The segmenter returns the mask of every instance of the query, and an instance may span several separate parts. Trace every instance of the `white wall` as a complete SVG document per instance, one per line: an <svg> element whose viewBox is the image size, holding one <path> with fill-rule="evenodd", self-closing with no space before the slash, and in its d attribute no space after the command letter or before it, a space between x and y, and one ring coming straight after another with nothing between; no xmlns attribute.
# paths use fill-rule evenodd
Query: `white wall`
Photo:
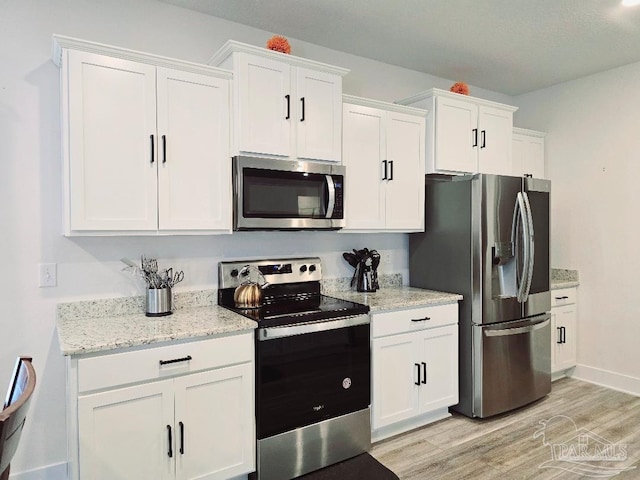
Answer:
<svg viewBox="0 0 640 480"><path fill-rule="evenodd" d="M407 237L399 234L353 235L330 233L246 233L215 237L62 238L59 97L59 71L50 60L51 34L56 33L187 60L205 63L228 38L263 46L272 34L150 0L3 0L0 17L0 138L0 244L3 272L0 278L0 391L7 380L16 355L32 355L38 375L38 384L22 441L29 446L18 450L11 471L18 473L66 461L64 402L64 358L60 355L55 329L55 306L58 301L139 294L133 281L121 272L120 257L136 258L143 253L158 257L161 263L185 270L184 289L216 286L216 265L220 259L288 255L321 255L327 277L349 276L352 270L341 258L341 252L364 246L390 252L393 259L385 271L408 274ZM447 88L454 82L333 51L290 39L294 54L352 69L344 82L344 93L392 101L432 87ZM37 288L37 263L53 262L58 264L58 287L45 289ZM471 87L474 95L505 102L507 96Z"/></svg>
<svg viewBox="0 0 640 480"><path fill-rule="evenodd" d="M552 266L578 269L580 274L579 296L578 361L576 376L640 394L640 350L637 345L640 334L640 296L638 292L640 265L640 216L637 211L640 200L640 89L640 62L518 97L514 101L521 108L516 114L515 125L548 132L546 139L547 170L552 181L552 221L551 244Z"/></svg>

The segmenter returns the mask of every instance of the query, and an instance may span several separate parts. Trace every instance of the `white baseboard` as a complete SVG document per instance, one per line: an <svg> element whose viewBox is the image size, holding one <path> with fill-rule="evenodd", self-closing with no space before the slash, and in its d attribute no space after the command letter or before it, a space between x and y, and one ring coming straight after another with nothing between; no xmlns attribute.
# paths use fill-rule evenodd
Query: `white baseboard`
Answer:
<svg viewBox="0 0 640 480"><path fill-rule="evenodd" d="M640 396L640 378L635 377L584 365L577 365L573 373L569 374L570 377L609 388L636 396Z"/></svg>
<svg viewBox="0 0 640 480"><path fill-rule="evenodd" d="M67 467L67 463L64 462L56 464L50 465L27 471L21 472L10 472L9 480L68 480Z"/></svg>

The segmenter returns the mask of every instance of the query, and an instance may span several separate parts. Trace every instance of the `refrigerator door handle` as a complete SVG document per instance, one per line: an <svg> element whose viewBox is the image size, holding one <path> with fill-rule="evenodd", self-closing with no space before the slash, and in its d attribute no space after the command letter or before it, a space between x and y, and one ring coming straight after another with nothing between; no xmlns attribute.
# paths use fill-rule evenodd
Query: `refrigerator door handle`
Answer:
<svg viewBox="0 0 640 480"><path fill-rule="evenodd" d="M528 246L528 258L525 259L527 265L526 284L524 292L523 301L524 302L528 301L532 281L534 264L535 256L534 258L535 250L534 248L535 238L533 221L528 194L523 191L523 196L528 226L528 233L525 242Z"/></svg>
<svg viewBox="0 0 640 480"><path fill-rule="evenodd" d="M495 330L485 330L484 335L488 337L493 337L506 336L532 332L543 328L550 324L550 319L546 317L546 319L534 324L526 326L511 328Z"/></svg>
<svg viewBox="0 0 640 480"><path fill-rule="evenodd" d="M529 225L527 220L524 199L522 192L518 192L515 205L512 226L512 236L511 240L515 247L516 253L516 261L519 261L519 242L518 236L521 225L523 230L522 241L524 259L523 260L523 268L517 283L517 300L520 304L524 302L526 285L526 276L528 272L529 246L528 239Z"/></svg>

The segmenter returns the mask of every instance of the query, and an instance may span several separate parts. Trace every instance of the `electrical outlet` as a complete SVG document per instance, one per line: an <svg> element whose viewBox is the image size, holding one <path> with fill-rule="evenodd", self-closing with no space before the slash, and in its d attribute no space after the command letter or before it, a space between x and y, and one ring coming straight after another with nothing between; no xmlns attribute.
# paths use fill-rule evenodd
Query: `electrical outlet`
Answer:
<svg viewBox="0 0 640 480"><path fill-rule="evenodd" d="M56 263L42 263L38 264L39 272L39 287L55 287L57 284L57 267Z"/></svg>

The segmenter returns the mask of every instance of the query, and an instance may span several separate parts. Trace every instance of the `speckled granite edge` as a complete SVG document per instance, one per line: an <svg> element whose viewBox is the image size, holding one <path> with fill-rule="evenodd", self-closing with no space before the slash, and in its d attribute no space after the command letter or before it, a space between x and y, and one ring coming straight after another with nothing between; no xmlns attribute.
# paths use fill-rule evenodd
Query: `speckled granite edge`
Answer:
<svg viewBox="0 0 640 480"><path fill-rule="evenodd" d="M327 279L323 279L321 284L322 292L345 292L353 290L355 289L351 287L351 277L341 277L343 278ZM380 288L400 288L403 284L402 274L398 273L396 274L382 274L378 276L378 281Z"/></svg>
<svg viewBox="0 0 640 480"><path fill-rule="evenodd" d="M563 288L568 288L575 287L579 286L579 274L577 270L565 269L551 268L551 289L555 290Z"/></svg>
<svg viewBox="0 0 640 480"><path fill-rule="evenodd" d="M122 297L75 302L61 303L57 305L57 315L59 319L78 318L99 318L138 314L145 312L145 300L144 296L136 296L134 297ZM172 292L172 310L177 311L184 308L199 307L217 305L217 290L213 289L209 290L203 290L180 292Z"/></svg>
<svg viewBox="0 0 640 480"><path fill-rule="evenodd" d="M555 268L551 268L551 278L552 282L579 282L579 274L577 270L563 269Z"/></svg>

